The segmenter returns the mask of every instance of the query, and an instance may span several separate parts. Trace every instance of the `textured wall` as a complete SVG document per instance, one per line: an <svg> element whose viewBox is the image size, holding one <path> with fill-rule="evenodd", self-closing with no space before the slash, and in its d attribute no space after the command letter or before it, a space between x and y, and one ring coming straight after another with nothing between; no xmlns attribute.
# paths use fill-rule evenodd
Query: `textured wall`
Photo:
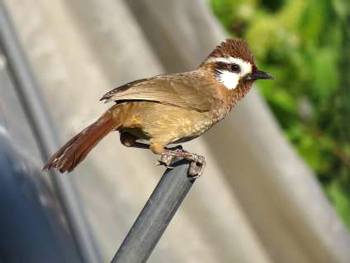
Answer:
<svg viewBox="0 0 350 263"><path fill-rule="evenodd" d="M232 115L199 139L185 145L186 149L206 155L208 165L204 176L197 182L151 257L150 262L201 262L205 263L222 262L350 262L350 237L322 192L313 175L283 137L272 115L258 94L254 91L234 110ZM111 0L58 0L54 1L38 0L6 0L28 56L42 87L42 91L52 109L51 113L61 131L62 142L67 139L101 114L108 105L102 105L98 100L106 91L131 80L166 72L177 72L195 68L226 35L211 14L206 1L136 0L131 1ZM76 179L105 262L111 258L158 180L163 168L153 165L156 159L150 152L121 147L117 134L112 134L103 141L77 170Z"/></svg>

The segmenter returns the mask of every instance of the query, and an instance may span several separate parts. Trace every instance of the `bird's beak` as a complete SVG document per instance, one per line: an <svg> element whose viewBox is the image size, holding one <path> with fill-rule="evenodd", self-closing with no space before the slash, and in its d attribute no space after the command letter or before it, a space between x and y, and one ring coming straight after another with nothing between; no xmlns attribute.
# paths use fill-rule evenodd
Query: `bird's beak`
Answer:
<svg viewBox="0 0 350 263"><path fill-rule="evenodd" d="M260 70L257 70L252 73L247 75L246 74L245 80L247 81L251 81L261 79L270 79L274 80L275 78L274 76L270 75L270 74Z"/></svg>

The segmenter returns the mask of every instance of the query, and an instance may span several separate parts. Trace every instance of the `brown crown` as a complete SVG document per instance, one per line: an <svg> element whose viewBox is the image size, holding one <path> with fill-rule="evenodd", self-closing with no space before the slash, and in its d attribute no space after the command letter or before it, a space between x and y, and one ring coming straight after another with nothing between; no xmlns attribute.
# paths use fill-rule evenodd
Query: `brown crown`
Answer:
<svg viewBox="0 0 350 263"><path fill-rule="evenodd" d="M247 42L243 40L231 39L227 39L217 46L209 56L208 58L211 57L233 57L240 58L244 60L250 62L255 68L254 58L248 46Z"/></svg>

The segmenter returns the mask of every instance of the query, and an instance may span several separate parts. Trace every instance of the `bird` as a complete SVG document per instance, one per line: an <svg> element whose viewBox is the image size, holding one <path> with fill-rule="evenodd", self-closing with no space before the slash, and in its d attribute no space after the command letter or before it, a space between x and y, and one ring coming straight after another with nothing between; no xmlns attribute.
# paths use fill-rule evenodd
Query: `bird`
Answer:
<svg viewBox="0 0 350 263"><path fill-rule="evenodd" d="M248 44L245 40L229 38L218 44L205 60L194 70L182 73L164 74L136 80L113 89L105 94L99 101L115 103L98 119L71 139L50 158L42 169L48 171L53 168L63 173L73 171L86 157L91 150L108 134L113 131L120 131L120 141L124 146L147 149L160 156L158 164L170 167L173 157L180 157L189 160L188 177L197 177L202 175L206 163L203 156L183 150L182 146L170 147L170 145L177 145L194 139L200 136L228 115L233 107L249 92L254 81L261 79L275 79L272 75L257 68Z"/></svg>

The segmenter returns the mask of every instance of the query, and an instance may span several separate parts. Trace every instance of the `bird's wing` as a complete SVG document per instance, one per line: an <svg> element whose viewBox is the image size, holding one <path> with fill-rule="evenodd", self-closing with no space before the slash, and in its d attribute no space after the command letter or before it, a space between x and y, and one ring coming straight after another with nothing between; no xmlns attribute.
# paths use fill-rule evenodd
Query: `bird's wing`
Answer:
<svg viewBox="0 0 350 263"><path fill-rule="evenodd" d="M184 108L193 109L202 112L209 111L211 108L213 97L211 95L209 86L212 84L196 71L189 72L170 75L161 75L151 78L134 81L114 89L104 95L101 100L106 102L113 101L117 103L123 101L139 100L146 101L152 101L164 104L172 105Z"/></svg>

